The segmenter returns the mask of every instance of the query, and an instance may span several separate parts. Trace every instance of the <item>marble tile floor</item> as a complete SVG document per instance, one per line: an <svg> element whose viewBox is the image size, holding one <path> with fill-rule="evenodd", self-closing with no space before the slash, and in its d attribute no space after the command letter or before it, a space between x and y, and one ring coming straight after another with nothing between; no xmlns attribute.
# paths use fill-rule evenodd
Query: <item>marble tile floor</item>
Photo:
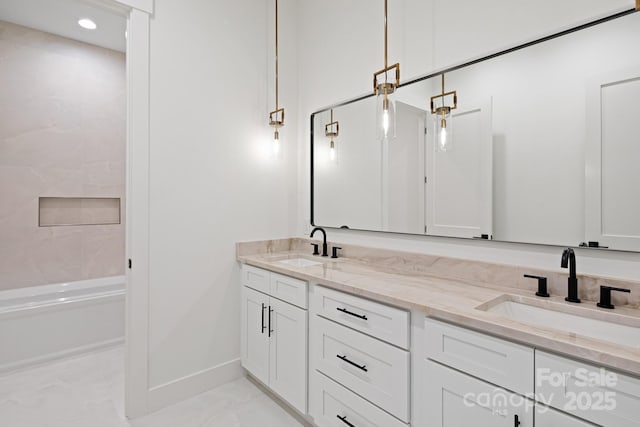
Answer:
<svg viewBox="0 0 640 427"><path fill-rule="evenodd" d="M0 375L0 427L203 427L207 426L226 427L298 427L303 425L253 383L245 378L240 379L154 413L131 421L124 417L124 349L119 347L59 361L22 371Z"/></svg>

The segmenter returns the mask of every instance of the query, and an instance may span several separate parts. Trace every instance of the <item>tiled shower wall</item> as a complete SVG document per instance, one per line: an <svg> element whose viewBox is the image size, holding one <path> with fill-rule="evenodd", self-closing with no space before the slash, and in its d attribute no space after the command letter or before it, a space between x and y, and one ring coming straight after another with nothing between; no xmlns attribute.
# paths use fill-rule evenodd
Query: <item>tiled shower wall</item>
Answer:
<svg viewBox="0 0 640 427"><path fill-rule="evenodd" d="M124 274L124 224L38 227L38 197L108 197L121 198L122 216L124 220L126 99L125 54L0 21L0 290L52 283L80 280Z"/></svg>

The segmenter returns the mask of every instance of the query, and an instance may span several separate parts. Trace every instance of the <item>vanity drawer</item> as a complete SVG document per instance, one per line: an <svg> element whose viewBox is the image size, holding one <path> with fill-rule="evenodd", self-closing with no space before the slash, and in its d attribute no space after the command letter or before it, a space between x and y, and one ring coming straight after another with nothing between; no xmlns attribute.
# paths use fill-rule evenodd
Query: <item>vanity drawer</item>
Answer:
<svg viewBox="0 0 640 427"><path fill-rule="evenodd" d="M425 322L426 345L428 358L464 372L468 374L509 390L525 395L533 393L534 387L532 373L534 369L534 349L455 326L429 318Z"/></svg>
<svg viewBox="0 0 640 427"><path fill-rule="evenodd" d="M357 427L407 427L407 425L338 384L324 375L316 371L312 373L313 377L311 382L313 386L310 390L310 414L314 419L315 424L321 427L345 427L350 426L345 421Z"/></svg>
<svg viewBox="0 0 640 427"><path fill-rule="evenodd" d="M312 355L315 359L314 368L388 412L406 422L409 418L409 353L403 350L342 326L324 318L315 316L313 330L314 350Z"/></svg>
<svg viewBox="0 0 640 427"><path fill-rule="evenodd" d="M314 312L322 316L400 347L409 349L409 312L348 294L316 285L313 295Z"/></svg>
<svg viewBox="0 0 640 427"><path fill-rule="evenodd" d="M307 282L287 276L272 272L270 278L270 289L269 294L274 297L305 309L307 308Z"/></svg>
<svg viewBox="0 0 640 427"><path fill-rule="evenodd" d="M251 288L258 291L265 293L269 293L270 281L270 272L262 269L245 264L243 264L241 273L242 277L242 284Z"/></svg>
<svg viewBox="0 0 640 427"><path fill-rule="evenodd" d="M478 379L429 360L424 362L425 387L424 394L419 397L419 404L425 405L426 411L429 415L428 427L534 427L534 404L531 400Z"/></svg>
<svg viewBox="0 0 640 427"><path fill-rule="evenodd" d="M640 427L640 379L625 375L597 366L576 361L559 356L536 350L536 395L543 399L545 404L583 419L600 425L620 427Z"/></svg>

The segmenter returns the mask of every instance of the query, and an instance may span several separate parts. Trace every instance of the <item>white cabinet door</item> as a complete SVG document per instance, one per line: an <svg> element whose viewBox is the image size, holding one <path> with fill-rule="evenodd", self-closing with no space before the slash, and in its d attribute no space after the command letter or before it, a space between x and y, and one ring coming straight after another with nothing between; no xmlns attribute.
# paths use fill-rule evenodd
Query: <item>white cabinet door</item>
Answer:
<svg viewBox="0 0 640 427"><path fill-rule="evenodd" d="M427 408L427 417L432 427L461 427L465 426L482 427L533 427L533 403L527 399L431 361L425 361L426 365L424 381L426 393L422 401L417 399L416 404L424 404Z"/></svg>
<svg viewBox="0 0 640 427"><path fill-rule="evenodd" d="M595 425L586 421L576 418L554 409L542 406L536 406L535 425L537 427L592 427Z"/></svg>
<svg viewBox="0 0 640 427"><path fill-rule="evenodd" d="M241 324L241 365L263 383L267 384L269 377L269 339L267 330L269 298L268 296L247 287L243 285L242 289Z"/></svg>
<svg viewBox="0 0 640 427"><path fill-rule="evenodd" d="M270 327L269 375L269 386L278 394L303 414L306 413L307 399L307 347L306 343L307 331L307 311L271 297L270 302L270 317L267 322Z"/></svg>

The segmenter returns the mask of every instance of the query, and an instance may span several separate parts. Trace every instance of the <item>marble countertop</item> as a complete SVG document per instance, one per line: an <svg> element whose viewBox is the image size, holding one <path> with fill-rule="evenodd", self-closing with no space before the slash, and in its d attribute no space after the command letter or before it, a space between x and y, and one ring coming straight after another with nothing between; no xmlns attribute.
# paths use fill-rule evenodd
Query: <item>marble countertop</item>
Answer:
<svg viewBox="0 0 640 427"><path fill-rule="evenodd" d="M577 314L596 319L614 319L617 323L640 327L640 309L634 306L626 307L616 307L615 311L600 309L591 301L585 301L579 306L565 302L563 297L537 298L530 290L468 279L464 280L432 275L427 272L364 262L360 259L340 258L336 260L302 254L295 248L276 248L271 250L261 253L245 253L238 251L237 260L244 263L406 309L421 312L426 315L532 346L577 358L635 375L640 377L640 343L632 343L635 347L617 344L557 330L516 321L499 314L477 309L505 298L559 311ZM322 263L305 267L296 267L278 262L290 258L304 258Z"/></svg>

